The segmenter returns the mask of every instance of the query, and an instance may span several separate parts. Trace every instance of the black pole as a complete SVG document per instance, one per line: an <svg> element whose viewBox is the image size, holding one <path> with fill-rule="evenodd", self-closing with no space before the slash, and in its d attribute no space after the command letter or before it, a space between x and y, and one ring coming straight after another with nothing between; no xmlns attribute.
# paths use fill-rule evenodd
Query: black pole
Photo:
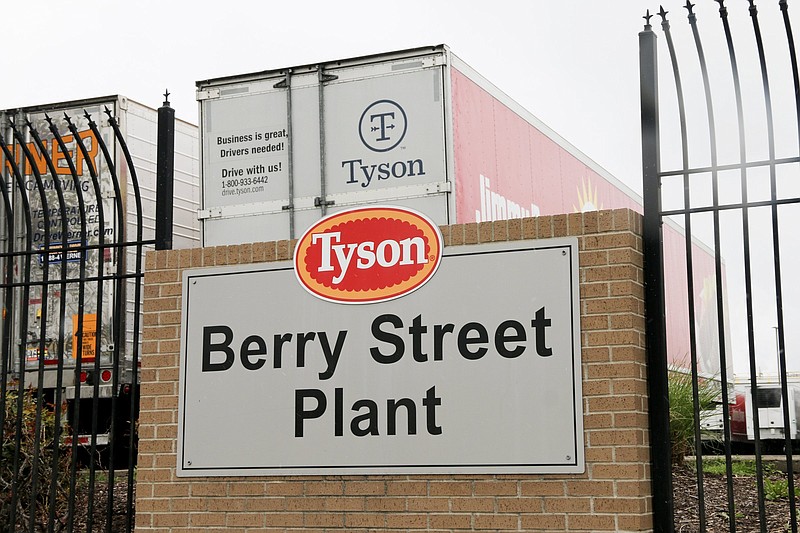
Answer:
<svg viewBox="0 0 800 533"><path fill-rule="evenodd" d="M663 284L664 269L663 265L660 187L660 155L656 34L653 33L648 10L644 31L639 32L641 118L644 210L643 231L646 327L651 459L651 472L653 492L653 526L655 532L674 532L669 415L668 377L666 350L665 302Z"/></svg>
<svg viewBox="0 0 800 533"><path fill-rule="evenodd" d="M157 165L156 174L156 211L155 246L156 250L165 250L172 249L173 243L173 202L174 180L174 146L175 112L170 106L168 99L168 90L165 94L165 100L163 106L158 109Z"/></svg>

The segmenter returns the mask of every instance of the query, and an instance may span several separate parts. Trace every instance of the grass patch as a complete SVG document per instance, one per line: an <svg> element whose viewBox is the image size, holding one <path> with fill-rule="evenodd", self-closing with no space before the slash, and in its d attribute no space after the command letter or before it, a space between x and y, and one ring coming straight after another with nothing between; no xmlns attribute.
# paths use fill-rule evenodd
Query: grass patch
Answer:
<svg viewBox="0 0 800 533"><path fill-rule="evenodd" d="M774 501L789 498L789 484L787 479L780 477L782 473L770 464L762 464L764 489L764 498L768 501ZM731 464L732 473L734 477L745 477L756 478L756 462L753 460L734 460ZM715 458L703 461L703 471L705 475L726 476L726 464L724 459ZM800 486L796 485L794 489L795 496L800 497ZM695 470L695 464L691 463L692 470Z"/></svg>
<svg viewBox="0 0 800 533"><path fill-rule="evenodd" d="M695 422L694 386L691 374L681 367L674 366L669 369L668 378L669 382L670 428L670 435L672 459L673 464L682 464L685 456L695 452L695 442L694 438ZM696 385L697 390L699 417L698 424L702 427L703 422L714 416L720 393L719 382L702 378ZM701 429L701 435L712 441L719 438L715 432Z"/></svg>
<svg viewBox="0 0 800 533"><path fill-rule="evenodd" d="M755 461L745 460L736 460L732 462L732 472L734 476L743 477L754 477L756 474L756 465ZM726 475L726 463L724 459L715 458L703 461L703 470L704 474L713 475ZM766 475L774 470L768 465L763 465L763 470Z"/></svg>
<svg viewBox="0 0 800 533"><path fill-rule="evenodd" d="M789 488L788 480L784 479L768 479L764 478L764 496L766 500L771 501L787 498L789 497ZM800 496L800 487L796 486L794 488L795 496Z"/></svg>

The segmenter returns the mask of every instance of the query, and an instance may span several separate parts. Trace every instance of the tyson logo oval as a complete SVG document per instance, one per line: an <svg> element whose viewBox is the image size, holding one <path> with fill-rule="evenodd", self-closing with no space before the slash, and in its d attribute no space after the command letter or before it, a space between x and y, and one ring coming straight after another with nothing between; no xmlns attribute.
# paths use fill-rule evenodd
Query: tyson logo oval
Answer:
<svg viewBox="0 0 800 533"><path fill-rule="evenodd" d="M301 285L314 296L332 302L356 304L381 302L397 298L416 290L429 280L437 270L442 258L442 236L437 226L421 213L406 208L379 206L371 206L343 211L324 218L307 230L298 240L294 254L295 273Z"/></svg>

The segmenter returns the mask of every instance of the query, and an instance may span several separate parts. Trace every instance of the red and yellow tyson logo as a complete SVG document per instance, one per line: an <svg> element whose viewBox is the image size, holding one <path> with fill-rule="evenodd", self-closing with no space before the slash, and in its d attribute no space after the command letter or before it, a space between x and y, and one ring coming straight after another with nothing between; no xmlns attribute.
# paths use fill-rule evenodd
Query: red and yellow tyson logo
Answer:
<svg viewBox="0 0 800 533"><path fill-rule="evenodd" d="M343 211L322 219L304 233L297 243L294 255L295 273L302 286L312 294L324 300L342 303L372 303L394 299L416 290L431 278L440 264L442 255L442 238L437 226L425 216L415 211L397 207L372 206Z"/></svg>

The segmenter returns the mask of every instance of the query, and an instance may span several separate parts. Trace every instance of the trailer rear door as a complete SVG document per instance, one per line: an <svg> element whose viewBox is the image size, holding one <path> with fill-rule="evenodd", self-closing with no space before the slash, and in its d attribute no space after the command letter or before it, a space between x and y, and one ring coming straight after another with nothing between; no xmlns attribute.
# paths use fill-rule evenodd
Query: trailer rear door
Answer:
<svg viewBox="0 0 800 533"><path fill-rule="evenodd" d="M428 55L400 56L305 67L201 83L198 93L201 113L203 245L207 246L294 238L322 216L346 208L371 204L389 204L411 207L423 212L439 224L448 224L450 180L447 175L444 74L445 56L439 51Z"/></svg>

